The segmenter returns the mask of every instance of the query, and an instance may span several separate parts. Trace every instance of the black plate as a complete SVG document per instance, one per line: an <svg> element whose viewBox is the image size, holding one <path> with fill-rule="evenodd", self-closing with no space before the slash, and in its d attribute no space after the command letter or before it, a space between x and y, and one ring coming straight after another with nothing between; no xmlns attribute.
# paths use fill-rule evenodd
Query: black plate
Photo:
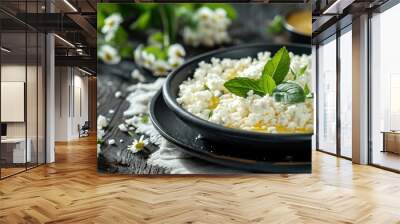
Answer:
<svg viewBox="0 0 400 224"><path fill-rule="evenodd" d="M298 54L311 54L311 49L310 45L292 44L283 45L273 44L247 44L214 51L198 56L188 61L170 74L167 78L163 86L163 97L168 107L183 121L189 126L193 128L205 138L211 141L228 143L245 144L250 149L264 150L267 148L270 150L284 150L291 147L304 147L311 144L311 139L312 133L279 133L275 134L269 133L265 133L229 128L202 119L192 114L181 107L176 100L178 93L180 84L184 81L193 76L194 71L198 68L198 64L203 61L208 62L213 58L226 58L237 59L245 57L257 57L258 52L267 51L274 53L284 46L291 52ZM311 146L307 149L311 152Z"/></svg>
<svg viewBox="0 0 400 224"><path fill-rule="evenodd" d="M273 173L311 173L311 143L303 147L293 146L284 150L272 150L266 149L262 150L249 150L248 146L235 144L234 145L213 143L199 137L199 133L182 121L169 109L164 100L162 95L159 91L152 100L150 107L150 116L154 125L163 137L180 147L181 150L191 155L210 162L222 165L245 170L254 172Z"/></svg>

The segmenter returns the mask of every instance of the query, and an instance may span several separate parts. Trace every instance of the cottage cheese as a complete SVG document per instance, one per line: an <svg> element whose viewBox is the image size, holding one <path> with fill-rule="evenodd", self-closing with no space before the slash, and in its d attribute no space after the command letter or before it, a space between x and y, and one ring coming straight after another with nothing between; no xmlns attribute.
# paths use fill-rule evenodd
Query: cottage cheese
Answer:
<svg viewBox="0 0 400 224"><path fill-rule="evenodd" d="M256 95L250 90L245 98L230 93L224 86L224 82L236 77L246 77L256 79L260 77L265 64L269 60L271 56L270 52L263 52L258 54L257 58L225 59L212 58L211 63L201 62L195 71L193 77L185 81L180 85L179 96L177 100L180 105L189 112L205 120L227 127L269 133L307 133L313 131L313 104L312 99L308 99L303 103L291 104L287 104L275 101L273 97L267 95L263 96ZM308 55L295 55L290 52L291 64L291 68L297 73L303 66L308 65L304 75L293 81L304 87L305 83L311 88L310 72L311 74L311 57ZM294 76L290 71L285 80L294 80Z"/></svg>

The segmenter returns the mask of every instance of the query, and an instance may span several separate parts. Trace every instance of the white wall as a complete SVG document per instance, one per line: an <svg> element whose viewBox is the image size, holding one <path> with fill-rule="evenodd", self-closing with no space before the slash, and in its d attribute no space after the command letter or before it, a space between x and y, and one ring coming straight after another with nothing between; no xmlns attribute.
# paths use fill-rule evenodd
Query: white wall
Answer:
<svg viewBox="0 0 400 224"><path fill-rule="evenodd" d="M56 76L55 107L55 124L56 128L55 137L55 141L67 141L79 138L78 125L83 125L88 119L88 78L81 72L78 69L70 67L56 67Z"/></svg>
<svg viewBox="0 0 400 224"><path fill-rule="evenodd" d="M55 70L55 128L55 141L64 141L68 140L68 118L69 114L68 109L68 102L69 98L68 93L68 87L70 82L69 80L68 71L69 71L67 67L56 67Z"/></svg>

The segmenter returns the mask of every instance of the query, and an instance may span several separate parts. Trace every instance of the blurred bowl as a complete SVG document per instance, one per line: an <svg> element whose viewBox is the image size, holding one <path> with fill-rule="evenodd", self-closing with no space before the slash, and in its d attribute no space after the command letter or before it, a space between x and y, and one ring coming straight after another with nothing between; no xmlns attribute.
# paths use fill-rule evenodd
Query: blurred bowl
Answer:
<svg viewBox="0 0 400 224"><path fill-rule="evenodd" d="M304 9L306 10L297 10L289 12L285 17L284 22L284 26L286 30L287 30L289 34L289 38L291 42L298 43L310 44L311 42L312 30L312 13L310 10Z"/></svg>

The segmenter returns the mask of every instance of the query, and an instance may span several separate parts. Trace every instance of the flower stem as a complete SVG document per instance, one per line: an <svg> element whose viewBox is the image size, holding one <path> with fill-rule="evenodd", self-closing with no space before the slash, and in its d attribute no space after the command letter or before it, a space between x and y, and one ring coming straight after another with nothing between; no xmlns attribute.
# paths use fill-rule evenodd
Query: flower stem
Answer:
<svg viewBox="0 0 400 224"><path fill-rule="evenodd" d="M161 6L160 9L161 18L163 29L163 42L164 48L168 47L170 44L169 28L169 24L168 20L164 6Z"/></svg>

